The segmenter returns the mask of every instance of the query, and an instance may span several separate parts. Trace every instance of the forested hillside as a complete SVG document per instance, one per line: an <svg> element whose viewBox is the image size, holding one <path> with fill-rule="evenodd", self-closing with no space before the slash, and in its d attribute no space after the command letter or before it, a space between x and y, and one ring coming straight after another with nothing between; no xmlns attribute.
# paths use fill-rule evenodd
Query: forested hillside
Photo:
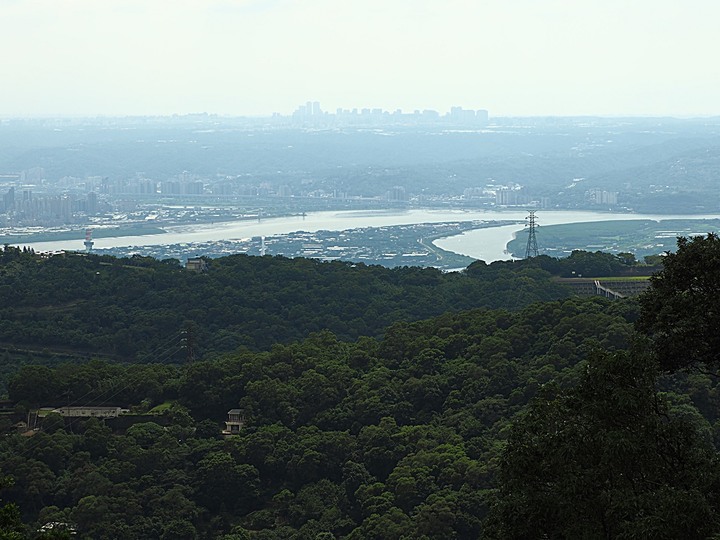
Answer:
<svg viewBox="0 0 720 540"><path fill-rule="evenodd" d="M62 521L74 523L93 538L186 538L194 530L208 537L233 530L256 531L252 538L315 538L320 531L353 538L477 537L488 507L503 440L511 418L551 379L571 387L582 371L577 364L594 348L626 348L636 312L632 304L570 300L529 307L521 311L479 310L447 315L421 322L392 325L381 340L366 338L347 344L328 332L262 353L235 353L182 367L93 364L23 368L10 383L11 399L30 405L70 402L144 404L146 409L166 401L175 401L166 429L150 416L118 437L95 419L63 429L60 422L30 438L10 437L0 445L0 466L16 478L15 486L5 491L5 497L19 502L28 522ZM230 408L242 408L247 424L240 435L220 441L219 426Z"/></svg>
<svg viewBox="0 0 720 540"><path fill-rule="evenodd" d="M341 322L358 303L366 308L372 300L356 298L378 286L397 307L396 321L364 338L326 330L263 350L259 343L221 353L208 349L203 360L179 364L93 362L21 367L9 382L10 397L20 413L45 405L111 405L129 408L135 416L130 426L92 418L68 420L50 412L31 436L16 434L6 419L0 445L0 472L14 481L0 492L5 503L3 529L24 538L63 537L60 528L74 527L82 538L265 539L628 538L704 538L720 532L720 471L715 448L720 440L720 387L708 373L716 367L711 348L687 347L682 370L659 355L676 327L718 304L718 293L706 275L720 251L720 241L714 236L682 243L641 301L567 298L532 302L531 291L554 291L544 270L523 264L473 265L461 276L414 269L390 270L284 259L233 257L219 261L205 274L190 274L166 262L74 258L40 261L30 254L15 253L2 266L10 275L20 267L41 276L47 263L68 269L60 281L75 282L71 274L104 280L106 290L128 305L158 306L165 295L206 310L200 290L221 307L221 298L241 302L238 287L255 296L254 283L279 283L266 289L266 304L277 294L307 284L303 292L275 301L285 309L307 305L323 282L331 293L323 297ZM239 409L245 422L238 435L220 436L229 409ZM691 282L694 299L674 321L656 314L674 313L687 294L677 284ZM418 305L417 310L447 310L425 320L401 320L429 316L406 306L441 301L441 290L458 304ZM78 285L74 291L85 310L100 304ZM69 286L46 292L71 305L73 293ZM329 299L348 289L345 311ZM698 341L712 339L712 327L704 325L695 336ZM334 272L339 272L348 287L331 287ZM491 306L465 310L464 298ZM314 306L318 322L328 315L321 302ZM18 312L34 313L19 299L11 308ZM47 523L56 524L54 535L38 532ZM513 309L492 307L505 296ZM53 304L37 295L32 306ZM242 266L245 282L234 281ZM272 328L258 321L259 332ZM254 275L246 267L261 264Z"/></svg>
<svg viewBox="0 0 720 540"><path fill-rule="evenodd" d="M550 281L547 272L518 263L473 264L467 272L445 274L433 268L402 267L393 269L351 263L238 255L209 260L207 273L186 272L176 260L159 261L143 257L122 259L106 256L67 255L44 258L9 247L0 253L0 344L30 345L51 350L66 349L80 353L110 355L124 360L157 361L176 361L183 357L167 355L168 348L177 353L182 331L191 328L197 357L207 352L231 351L242 345L257 350L307 337L309 333L328 329L343 339L380 335L391 322L418 320L446 312L480 307L517 309L535 302L567 297L569 291Z"/></svg>

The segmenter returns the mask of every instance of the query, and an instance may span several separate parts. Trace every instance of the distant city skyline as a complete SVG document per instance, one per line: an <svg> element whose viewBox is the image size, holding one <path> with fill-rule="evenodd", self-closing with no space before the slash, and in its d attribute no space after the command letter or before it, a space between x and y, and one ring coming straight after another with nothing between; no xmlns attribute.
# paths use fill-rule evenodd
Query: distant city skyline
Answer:
<svg viewBox="0 0 720 540"><path fill-rule="evenodd" d="M460 106L454 106L444 113L431 109L426 108L409 111L398 109L391 111L381 108L357 107L347 108L339 107L332 111L323 110L319 101L308 101L303 104L299 105L292 114L292 118L296 120L319 120L330 117L337 119L399 120L406 119L422 119L429 122L444 121L451 121L461 123L480 123L484 124L488 122L488 111L484 109L467 109Z"/></svg>
<svg viewBox="0 0 720 540"><path fill-rule="evenodd" d="M299 103L312 97L330 111L345 107L447 111L453 106L491 111L493 116L703 116L720 114L716 91L720 84L720 70L714 56L720 44L716 28L720 15L720 2L709 0L682 2L675 0L513 0L344 0L177 0L0 0L0 74L0 116L88 116L163 115L201 113L241 116L291 115Z"/></svg>

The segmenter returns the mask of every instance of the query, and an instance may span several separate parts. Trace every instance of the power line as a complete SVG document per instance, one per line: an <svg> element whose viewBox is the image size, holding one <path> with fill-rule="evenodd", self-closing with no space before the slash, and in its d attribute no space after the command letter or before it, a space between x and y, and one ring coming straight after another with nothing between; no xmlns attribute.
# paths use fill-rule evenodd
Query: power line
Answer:
<svg viewBox="0 0 720 540"><path fill-rule="evenodd" d="M185 350L186 356L186 360L187 364L192 364L195 359L195 344L193 330L191 324L188 324L185 329L182 333L181 348Z"/></svg>
<svg viewBox="0 0 720 540"><path fill-rule="evenodd" d="M101 392L91 399L91 395L97 392L98 388L93 388L80 397L68 402L67 407L75 407L86 402L95 403L94 407L101 407L136 383L136 380L129 380L127 383L116 390L117 387L111 387ZM184 331L173 333L169 339L162 343L154 349L143 356L145 360L157 353L162 349L166 349L155 358L155 362L172 356L184 348L182 343ZM34 439L30 438L27 442L24 449L15 455L19 457L25 457L41 445L39 441L33 444ZM72 433L72 427L81 421L88 419L84 417L68 417L66 426Z"/></svg>

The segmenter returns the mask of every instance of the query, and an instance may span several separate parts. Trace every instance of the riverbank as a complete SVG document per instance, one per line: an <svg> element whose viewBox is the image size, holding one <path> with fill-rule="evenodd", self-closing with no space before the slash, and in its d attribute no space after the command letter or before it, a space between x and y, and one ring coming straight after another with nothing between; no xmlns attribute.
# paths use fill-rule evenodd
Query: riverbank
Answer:
<svg viewBox="0 0 720 540"><path fill-rule="evenodd" d="M158 226L152 225L133 224L128 226L104 227L86 227L68 230L48 231L26 234L12 234L0 235L0 244L5 244L16 245L14 244L26 245L47 242L84 241L87 228L92 230L93 238L119 238L131 236L154 235L164 234L166 230Z"/></svg>
<svg viewBox="0 0 720 540"><path fill-rule="evenodd" d="M718 232L720 228L720 219L673 219L658 220L602 221L591 223L578 223L548 226L543 228L538 240L540 252L555 257L563 257L569 255L573 250L600 251L611 253L625 252L634 254L638 260L649 255L655 255L676 249L678 237L702 236L710 232ZM520 257L524 254L527 241L527 231L521 231L516 239L510 242L506 249L510 253Z"/></svg>
<svg viewBox="0 0 720 540"><path fill-rule="evenodd" d="M325 261L337 260L390 267L407 266L434 267L445 271L467 267L474 259L437 248L432 243L433 239L445 236L454 231L493 226L494 222L457 222L405 225L384 227L360 228L337 231L298 232L264 237L255 237L242 240L225 240L139 247L123 247L95 250L96 253L124 257L135 255L149 256L158 259L176 259L183 263L190 257L202 256L212 258L237 254L260 255L280 255L291 258L298 257L318 259Z"/></svg>
<svg viewBox="0 0 720 540"><path fill-rule="evenodd" d="M95 238L95 248L124 248L223 241L235 241L301 232L340 231L373 227L383 227L451 222L474 222L513 221L517 224L469 230L458 235L459 230L442 238L434 240L432 244L441 249L488 262L509 259L506 247L516 233L523 230L527 213L526 209L493 211L412 209L404 211L388 212L327 211L307 214L265 219L234 221L220 223L179 225L164 228L165 233ZM658 220L675 218L679 216L577 211L548 211L537 212L541 232L543 226L587 222L631 220ZM83 250L82 239L47 242L36 242L24 244L38 251ZM698 215L694 219L709 219L717 216Z"/></svg>

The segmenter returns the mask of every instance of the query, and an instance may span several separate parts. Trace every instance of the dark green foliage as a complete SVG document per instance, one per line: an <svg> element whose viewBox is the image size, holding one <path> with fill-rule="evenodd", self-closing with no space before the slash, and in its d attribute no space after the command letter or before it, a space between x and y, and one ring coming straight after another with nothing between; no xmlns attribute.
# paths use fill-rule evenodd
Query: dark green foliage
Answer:
<svg viewBox="0 0 720 540"><path fill-rule="evenodd" d="M85 366L66 364L43 373L53 382L51 400L87 392L101 400L103 388L122 397L126 405L177 399L193 417L183 416L178 404L168 410L175 420L166 427L152 417L116 435L95 418L28 438L13 436L0 441L0 469L17 474L18 486L7 492L22 507L27 522L35 522L46 508L57 507L55 514L96 538L158 538L182 535L250 534L252 538L315 538L322 534L352 538L477 538L481 533L504 437L511 419L547 380L571 386L578 377L578 365L594 347L627 347L632 311L602 300L572 300L533 305L519 311L478 309L413 323L397 323L387 330L383 340L363 338L349 344L324 331L301 342L258 353L240 352L182 367L109 364L97 361ZM230 408L242 408L247 423L238 435L221 441L218 428ZM27 400L38 399L29 389L15 385Z"/></svg>
<svg viewBox="0 0 720 540"><path fill-rule="evenodd" d="M398 320L417 320L450 311L480 307L516 309L537 301L557 299L568 295L564 288L549 281L547 273L506 264L494 265L492 273L477 272L444 274L433 268L402 267L393 269L351 263L238 255L212 260L208 273L196 274L154 259L139 257L117 259L106 256L56 256L44 259L10 248L0 254L0 342L20 348L48 349L71 356L100 355L146 362L184 362L189 356L182 333L192 321L191 345L195 356L233 350L243 346L258 350L306 337L309 333L328 329L343 339L380 335L386 326Z"/></svg>
<svg viewBox="0 0 720 540"><path fill-rule="evenodd" d="M720 238L715 234L710 234L705 237L679 238L677 252L667 254L663 259L663 270L651 278L651 288L640 297L641 313L637 326L640 331L650 336L654 353L663 369L672 370L705 364L716 370L720 359L720 262Z"/></svg>
<svg viewBox="0 0 720 540"><path fill-rule="evenodd" d="M602 277L636 275L649 275L649 270L655 269L638 265L634 255L630 253L623 253L613 254L599 251L593 252L581 250L573 250L568 257L556 258L543 255L531 259L527 264L531 263L554 275L565 277Z"/></svg>
<svg viewBox="0 0 720 540"><path fill-rule="evenodd" d="M216 261L208 274L192 274L145 259L75 258L41 261L28 254L8 253L13 260L0 269L12 276L13 263L29 264L28 274L53 264L69 289L76 286L70 276L99 270L116 303L131 312L134 324L125 326L127 314L107 300L82 291L60 291L50 305L29 290L29 308L6 305L15 318L39 321L33 333L75 321L81 312L105 317L106 330L85 336L87 348L119 345L135 351L154 343L178 320L193 320L192 338L205 344L206 358L189 364L85 362L23 367L10 382L11 397L27 405L99 404L124 405L137 413L156 412L126 425L94 419L61 423L53 414L31 438L10 432L0 439L0 471L17 479L3 494L16 524L18 507L31 532L49 522L76 526L82 538L134 540L149 538L353 539L576 538L699 538L718 533L718 470L713 442L720 440L718 382L703 375L675 373L660 380L663 395L656 392L656 365L642 354L627 353L639 307L632 301L572 299L527 303L556 290L548 282L548 273L533 263L473 264L464 275L448 276L432 270L379 268L268 258L232 257ZM240 408L246 422L238 434L224 439L218 433L229 409ZM251 343L273 345L260 352L244 348L221 354L209 352ZM457 309L502 300L503 309ZM433 318L412 322L436 310L447 311ZM298 335L309 336L297 342L278 343ZM370 332L383 337L347 338Z"/></svg>
<svg viewBox="0 0 720 540"><path fill-rule="evenodd" d="M111 395L116 402L138 404L146 398L157 402L162 397L175 397L171 381L178 375L176 366L139 364L126 366L95 360L83 364L71 363L61 364L61 369L33 365L23 366L9 381L9 393L14 401L26 402L35 406L64 405L70 402L88 405L98 404L104 401Z"/></svg>
<svg viewBox="0 0 720 540"><path fill-rule="evenodd" d="M17 505L13 503L9 503L0 507L0 540L22 540L26 537L23 533L25 528L22 523L21 518L20 511ZM11 477L0 477L0 489L11 487L14 483Z"/></svg>
<svg viewBox="0 0 720 540"><path fill-rule="evenodd" d="M500 493L491 524L492 536L499 538L705 538L717 531L720 524L717 513L720 491L720 470L714 449L688 420L670 411L666 400L656 394L654 363L646 356L623 353L598 353L593 356L577 388L563 392L549 387L533 400L529 410L514 424L500 468Z"/></svg>

